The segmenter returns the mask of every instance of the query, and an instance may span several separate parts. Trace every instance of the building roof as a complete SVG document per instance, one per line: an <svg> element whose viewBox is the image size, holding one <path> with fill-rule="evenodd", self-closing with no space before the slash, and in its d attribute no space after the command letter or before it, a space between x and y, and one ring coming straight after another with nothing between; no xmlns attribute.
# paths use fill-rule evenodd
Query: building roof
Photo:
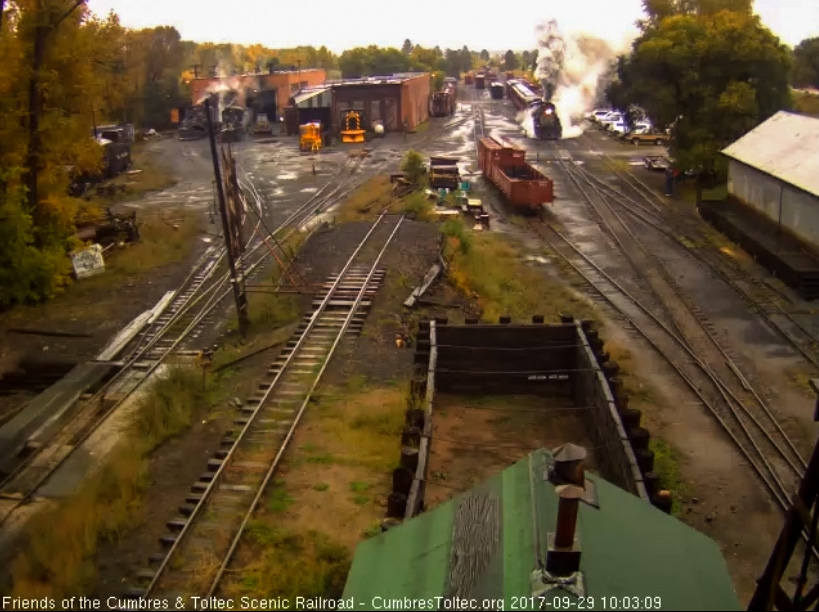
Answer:
<svg viewBox="0 0 819 612"><path fill-rule="evenodd" d="M375 76L327 81L327 84L334 87L357 86L393 84L400 84L409 80L424 76L428 76L429 73L421 72L408 72L406 73L396 73L392 75Z"/></svg>
<svg viewBox="0 0 819 612"><path fill-rule="evenodd" d="M724 155L819 197L819 119L807 116L784 111L780 111L733 143L722 151Z"/></svg>
<svg viewBox="0 0 819 612"><path fill-rule="evenodd" d="M302 68L301 70L295 69L289 70L291 69L274 70L272 73L268 71L263 71L256 73L246 73L231 75L203 76L191 79L191 82L197 81L229 80L234 78L249 77L270 76L284 74L303 74L308 72L321 71L325 70L322 68Z"/></svg>
<svg viewBox="0 0 819 612"><path fill-rule="evenodd" d="M438 596L477 600L504 599L506 604L483 609L548 609L542 606L513 606L515 598L533 596L533 584L543 589L543 582L532 582L539 559L545 559L547 534L555 530L558 501L554 486L544 476L553 457L547 450L538 450L485 483L358 545L343 596L382 609L445 609L428 603ZM660 598L662 609L689 610L742 610L719 548L714 541L633 495L592 474L585 475L595 489L598 507L580 503L576 532L581 550L580 567L587 609L622 608L623 604L604 606L602 597L640 597L637 605L630 601L632 609L660 608L656 602L643 602L644 597ZM566 590L553 589L544 594L547 600L571 595ZM414 607L400 607L405 597L415 601ZM384 600L402 600L390 605Z"/></svg>
<svg viewBox="0 0 819 612"><path fill-rule="evenodd" d="M331 89L328 87L320 87L313 89L302 89L298 94L294 96L294 104L298 106L311 99L317 96L320 96Z"/></svg>

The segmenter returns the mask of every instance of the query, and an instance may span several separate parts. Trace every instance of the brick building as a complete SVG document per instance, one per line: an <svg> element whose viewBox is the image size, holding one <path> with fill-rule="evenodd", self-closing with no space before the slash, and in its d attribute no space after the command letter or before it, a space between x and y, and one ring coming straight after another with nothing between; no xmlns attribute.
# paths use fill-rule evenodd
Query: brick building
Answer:
<svg viewBox="0 0 819 612"><path fill-rule="evenodd" d="M375 121L382 121L387 132L401 132L406 124L408 130L412 130L429 117L429 98L431 90L431 76L427 73L402 73L389 76L346 80L331 83L332 91L331 114L333 125L333 131L338 132L341 128L346 111L353 110L359 111L363 116L362 128L371 131Z"/></svg>
<svg viewBox="0 0 819 612"><path fill-rule="evenodd" d="M209 92L218 91L224 92L224 105L235 104L253 109L257 114L265 113L270 121L277 121L283 114L283 110L292 96L302 88L312 87L323 84L326 79L326 72L322 69L302 69L304 70L278 71L270 73L194 79L191 83L192 89L192 105L200 104Z"/></svg>

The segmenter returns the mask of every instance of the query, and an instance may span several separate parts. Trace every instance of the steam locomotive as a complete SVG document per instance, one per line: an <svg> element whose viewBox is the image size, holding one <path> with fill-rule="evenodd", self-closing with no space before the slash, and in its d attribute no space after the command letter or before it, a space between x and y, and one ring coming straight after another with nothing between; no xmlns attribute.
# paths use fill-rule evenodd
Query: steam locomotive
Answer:
<svg viewBox="0 0 819 612"><path fill-rule="evenodd" d="M562 126L555 105L536 92L534 86L526 81L522 80L507 80L507 94L518 109L527 113L532 121L535 137L539 139L560 139L562 135Z"/></svg>

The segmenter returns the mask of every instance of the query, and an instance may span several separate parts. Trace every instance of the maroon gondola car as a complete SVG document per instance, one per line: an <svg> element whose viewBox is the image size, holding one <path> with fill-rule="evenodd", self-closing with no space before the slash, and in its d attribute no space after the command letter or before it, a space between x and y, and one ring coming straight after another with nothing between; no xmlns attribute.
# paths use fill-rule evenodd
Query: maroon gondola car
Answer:
<svg viewBox="0 0 819 612"><path fill-rule="evenodd" d="M504 145L492 138L480 138L478 144L478 157L479 167L486 178L502 192L514 211L529 214L541 212L543 204L548 204L554 201L553 181L525 161L525 151L511 146Z"/></svg>

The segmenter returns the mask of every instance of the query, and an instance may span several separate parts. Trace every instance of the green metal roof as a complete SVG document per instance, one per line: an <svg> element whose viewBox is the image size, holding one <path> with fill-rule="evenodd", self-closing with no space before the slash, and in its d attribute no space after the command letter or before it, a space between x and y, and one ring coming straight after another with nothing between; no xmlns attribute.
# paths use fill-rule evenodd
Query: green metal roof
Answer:
<svg viewBox="0 0 819 612"><path fill-rule="evenodd" d="M560 587L546 592L542 599L523 599L543 590L537 559L545 560L547 534L555 530L558 502L554 486L545 477L552 454L541 449L483 484L453 499L359 545L346 584L343 599L353 598L356 609L407 610L433 610L458 609L435 597L469 599L474 609L527 610L547 609L742 610L719 548L714 541L629 493L592 474L585 475L595 486L599 509L581 502L577 522L583 595L571 608L565 603L576 597Z"/></svg>

